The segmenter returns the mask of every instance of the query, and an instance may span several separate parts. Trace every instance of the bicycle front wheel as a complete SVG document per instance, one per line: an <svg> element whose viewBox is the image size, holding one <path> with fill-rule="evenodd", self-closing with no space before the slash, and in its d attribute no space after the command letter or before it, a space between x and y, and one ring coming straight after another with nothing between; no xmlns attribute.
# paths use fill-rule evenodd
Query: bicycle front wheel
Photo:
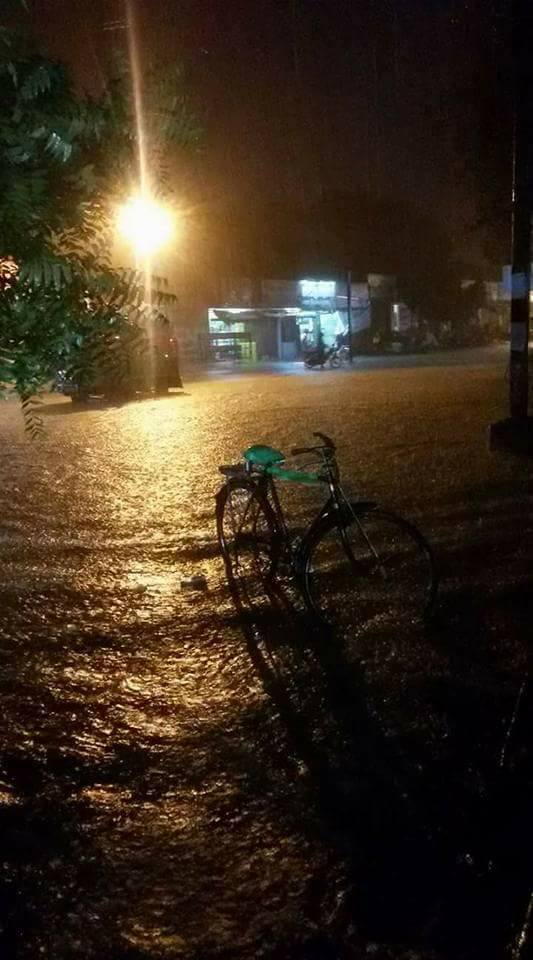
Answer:
<svg viewBox="0 0 533 960"><path fill-rule="evenodd" d="M217 535L220 549L229 575L244 578L270 578L274 576L281 549L281 538L274 512L267 498L253 481L244 479L229 480L218 494L216 511Z"/></svg>
<svg viewBox="0 0 533 960"><path fill-rule="evenodd" d="M364 631L375 627L415 622L429 613L434 601L437 583L433 557L429 545L414 525L395 514L379 509L352 504L353 516L337 522L329 519L318 529L308 549L304 566L304 590L308 607L322 620L344 632L351 630Z"/></svg>

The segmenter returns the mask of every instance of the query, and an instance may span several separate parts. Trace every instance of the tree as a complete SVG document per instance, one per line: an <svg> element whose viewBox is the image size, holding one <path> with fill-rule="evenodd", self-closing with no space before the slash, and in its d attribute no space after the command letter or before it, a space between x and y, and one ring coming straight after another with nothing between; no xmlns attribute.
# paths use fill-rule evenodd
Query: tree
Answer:
<svg viewBox="0 0 533 960"><path fill-rule="evenodd" d="M34 402L38 389L51 378L81 336L94 342L94 359L120 364L120 352L108 349L123 329L152 312L157 320L166 295L157 291L153 308L145 305L142 280L135 272L114 267L110 256L115 204L124 198L136 176L138 146L132 88L128 70L121 64L98 98L76 95L66 67L43 56L26 35L0 26L0 319L0 385L11 385L21 397L28 427L34 431L40 428ZM169 145L190 146L199 134L189 110L181 73L175 69L150 76L146 92L145 136L151 180L148 188L155 193L168 192L167 153Z"/></svg>

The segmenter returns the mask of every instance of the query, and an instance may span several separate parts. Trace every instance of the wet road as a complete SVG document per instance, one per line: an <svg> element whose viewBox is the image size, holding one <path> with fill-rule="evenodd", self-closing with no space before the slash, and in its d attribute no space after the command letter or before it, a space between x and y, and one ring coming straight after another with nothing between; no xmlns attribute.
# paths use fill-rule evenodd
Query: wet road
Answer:
<svg viewBox="0 0 533 960"><path fill-rule="evenodd" d="M351 370L360 371L374 371L379 370L462 366L470 368L495 366L505 370L509 357L509 343L499 343L486 346L456 349L448 349L408 354L391 352L386 354L366 355L354 355L351 368L348 362L343 361L337 373L349 375ZM290 362L270 361L262 361L251 364L240 361L224 361L213 365L209 374L217 379L228 376L235 377L245 374L257 373L275 373L289 375L310 375L302 361ZM324 369L330 369L327 363ZM529 345L533 350L533 342Z"/></svg>
<svg viewBox="0 0 533 960"><path fill-rule="evenodd" d="M27 442L12 404L0 408L2 442L0 546L2 569L0 621L1 707L0 825L6 838L2 855L0 945L5 958L311 958L348 957L500 958L523 913L526 884L522 850L525 821L523 708L499 769L497 765L526 665L526 608L533 548L532 468L486 452L486 424L502 414L505 384L500 364L287 375L257 375L193 382L182 397L81 410L54 398L45 406L46 440ZM306 441L315 428L335 436L343 471L354 487L386 501L414 519L434 542L442 562L443 586L439 623L406 636L364 636L354 649L337 649L301 633L297 600L273 609L262 597L237 610L215 550L213 511L218 464L232 461L248 443L261 441L285 448ZM298 521L313 510L317 494L290 490L286 501ZM207 593L180 590L181 578L198 572L207 575Z"/></svg>

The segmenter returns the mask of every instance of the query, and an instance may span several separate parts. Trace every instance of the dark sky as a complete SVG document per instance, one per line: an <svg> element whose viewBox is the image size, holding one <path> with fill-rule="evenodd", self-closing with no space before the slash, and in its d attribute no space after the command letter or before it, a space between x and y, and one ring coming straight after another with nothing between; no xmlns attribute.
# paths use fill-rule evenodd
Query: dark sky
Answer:
<svg viewBox="0 0 533 960"><path fill-rule="evenodd" d="M478 59L491 59L490 17L497 0L220 0L131 0L135 7L144 59L180 57L186 63L189 87L204 113L205 139L197 166L200 188L217 193L238 190L241 195L317 197L321 190L361 188L383 195L399 195L434 210L454 233L460 233L475 200L468 182L460 174L461 158L456 136L462 109L461 86L476 77ZM105 70L106 52L116 33L102 27L124 17L122 0L33 0L34 20L49 49L72 62L80 83L91 87Z"/></svg>

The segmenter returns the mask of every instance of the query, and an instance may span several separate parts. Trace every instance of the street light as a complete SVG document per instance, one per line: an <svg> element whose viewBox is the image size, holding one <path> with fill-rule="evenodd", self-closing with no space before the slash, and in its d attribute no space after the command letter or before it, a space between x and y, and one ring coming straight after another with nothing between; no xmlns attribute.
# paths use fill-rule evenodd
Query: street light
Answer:
<svg viewBox="0 0 533 960"><path fill-rule="evenodd" d="M161 313L158 294L154 294L153 286L152 267L153 258L172 236L175 228L175 221L171 211L156 201L147 193L141 191L131 197L118 208L116 220L117 231L134 250L137 271L143 287L143 310L138 322L147 336L147 360L151 385L156 393L167 390L169 385L168 354L161 355L157 348L155 329L157 322L156 313ZM172 385L182 385L178 372L177 383ZM154 304L158 309L153 311Z"/></svg>
<svg viewBox="0 0 533 960"><path fill-rule="evenodd" d="M174 231L174 221L170 211L145 194L137 194L131 198L118 209L117 226L120 233L131 245L139 257L149 257L156 253L171 237Z"/></svg>

